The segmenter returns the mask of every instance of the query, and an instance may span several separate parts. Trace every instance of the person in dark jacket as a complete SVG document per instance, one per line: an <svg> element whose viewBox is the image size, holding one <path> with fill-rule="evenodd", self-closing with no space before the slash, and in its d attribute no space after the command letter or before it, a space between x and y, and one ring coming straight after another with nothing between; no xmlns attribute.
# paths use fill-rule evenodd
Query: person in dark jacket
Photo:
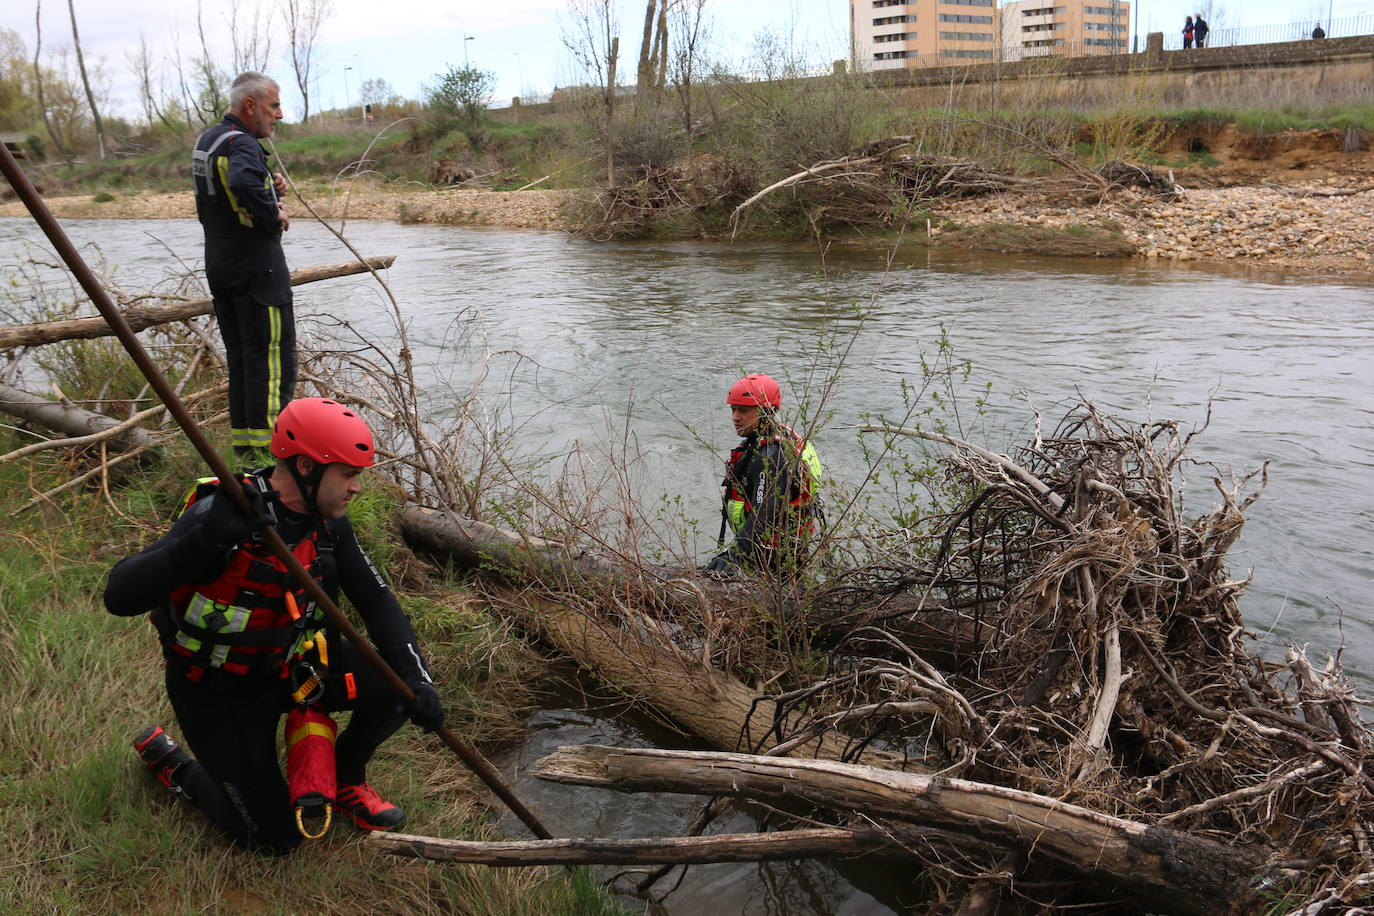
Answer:
<svg viewBox="0 0 1374 916"><path fill-rule="evenodd" d="M441 725L445 711L419 653L414 630L387 584L358 543L347 517L348 503L359 490L359 474L373 463L373 440L366 423L345 405L319 397L293 400L279 415L270 445L278 464L246 475L243 482L254 506L253 517L244 516L215 481L203 482L165 536L111 569L104 594L106 609L121 617L150 613L164 651L166 692L194 759L160 727L148 728L133 741L137 754L160 781L189 800L236 843L265 854L287 854L301 842L305 828L296 821L277 755L276 733L283 714L310 709L325 717L332 711L351 710L351 719L334 744L337 786L332 804L352 817L359 829L380 830L401 825L405 814L370 787L364 770L376 749L409 717L428 730ZM269 523L332 598L341 588L363 620L381 655L414 692L408 710L353 646L328 627L284 564L261 543L259 529Z"/></svg>
<svg viewBox="0 0 1374 916"><path fill-rule="evenodd" d="M237 457L248 462L266 455L274 419L293 394L296 371L296 346L290 277L282 246L282 233L289 228L290 221L280 199L287 189L282 174L271 172L260 140L271 136L283 115L278 85L264 74L251 71L239 75L230 86L230 113L199 136L191 158L198 217L204 230L206 276L225 349L228 367L231 442Z"/></svg>
<svg viewBox="0 0 1374 916"><path fill-rule="evenodd" d="M723 547L727 525L735 539L702 568L708 572L731 575L744 568L778 570L797 543L812 528L817 511L816 490L822 475L821 463L813 445L777 419L782 400L778 383L766 374L750 374L738 380L726 395L736 433L743 437L728 459L723 485L721 543Z"/></svg>
<svg viewBox="0 0 1374 916"><path fill-rule="evenodd" d="M1314 40L1325 39L1326 33L1319 23L1317 23L1314 28L1311 34L1311 38Z"/></svg>
<svg viewBox="0 0 1374 916"><path fill-rule="evenodd" d="M1194 15L1194 42L1196 48L1203 48L1206 39L1210 31L1210 27L1201 14Z"/></svg>

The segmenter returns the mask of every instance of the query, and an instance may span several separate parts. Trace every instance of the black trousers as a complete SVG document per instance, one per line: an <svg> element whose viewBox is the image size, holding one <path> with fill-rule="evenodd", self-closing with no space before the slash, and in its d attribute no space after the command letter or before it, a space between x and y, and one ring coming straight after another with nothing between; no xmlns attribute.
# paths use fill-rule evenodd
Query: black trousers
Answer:
<svg viewBox="0 0 1374 916"><path fill-rule="evenodd" d="M231 443L237 453L267 448L278 412L293 398L297 369L296 338L291 288L271 288L278 280L268 274L285 273L284 259L279 267L269 271L246 275L209 267L206 272L225 349L228 370Z"/></svg>
<svg viewBox="0 0 1374 916"><path fill-rule="evenodd" d="M208 672L200 684L186 679L186 660L172 655L167 664L166 687L181 730L196 759L178 769L173 778L192 803L237 844L268 854L287 854L303 841L289 806L288 789L278 758L276 743L283 715L292 707L286 683ZM331 664L323 705L328 711L351 710L351 719L336 741L337 780L342 786L364 782L366 765L378 747L406 721L398 698L362 659L356 649L340 637L330 649ZM351 700L346 695L345 673L353 673L357 697Z"/></svg>

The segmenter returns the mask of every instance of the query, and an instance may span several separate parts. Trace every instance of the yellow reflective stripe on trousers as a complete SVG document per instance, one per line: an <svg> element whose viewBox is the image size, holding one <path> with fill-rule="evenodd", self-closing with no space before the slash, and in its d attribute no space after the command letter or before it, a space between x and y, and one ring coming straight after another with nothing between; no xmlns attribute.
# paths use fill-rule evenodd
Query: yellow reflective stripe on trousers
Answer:
<svg viewBox="0 0 1374 916"><path fill-rule="evenodd" d="M217 172L220 178L221 185L224 189L227 199L242 225L248 228L253 228L253 219L251 214L242 206L229 186L228 177L228 156L218 156L216 160Z"/></svg>
<svg viewBox="0 0 1374 916"><path fill-rule="evenodd" d="M266 422L271 427L284 406L281 401L281 391L283 375L282 358L282 316L280 307L267 306L269 331L267 346L268 373L266 399ZM270 445L271 432L269 428L267 441L261 444Z"/></svg>
<svg viewBox="0 0 1374 916"><path fill-rule="evenodd" d="M215 602L196 592L189 603L183 616L186 622L199 628L219 633L239 633L245 630L251 613L250 609ZM216 645L211 651L209 665L213 667L221 667L227 658L230 647L226 645ZM200 650L203 642L179 630L176 635L176 643L193 652ZM217 613L225 620L222 625L212 626L210 618Z"/></svg>

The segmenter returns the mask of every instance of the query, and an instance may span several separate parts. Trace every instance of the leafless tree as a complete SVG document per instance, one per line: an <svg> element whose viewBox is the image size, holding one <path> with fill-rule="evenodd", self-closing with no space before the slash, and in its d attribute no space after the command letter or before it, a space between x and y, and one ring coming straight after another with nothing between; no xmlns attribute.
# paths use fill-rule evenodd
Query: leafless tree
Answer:
<svg viewBox="0 0 1374 916"><path fill-rule="evenodd" d="M95 128L97 138L99 155L101 159L105 159L107 154L106 141L103 123L101 119L82 51L74 6L74 0L68 0L74 45L78 67Z"/></svg>
<svg viewBox="0 0 1374 916"><path fill-rule="evenodd" d="M226 18L230 33L233 72L237 74L247 71L267 71L272 51L270 12L265 13L262 6L255 1L249 9L239 0L233 0Z"/></svg>
<svg viewBox="0 0 1374 916"><path fill-rule="evenodd" d="M701 64L700 54L709 34L709 23L704 14L709 0L677 0L673 7L670 23L674 50L669 60L668 75L674 91L678 97L683 120L683 128L690 139L693 129L693 93L696 88L696 77Z"/></svg>
<svg viewBox="0 0 1374 916"><path fill-rule="evenodd" d="M308 121L310 114L310 90L314 75L318 36L323 23L332 11L332 0L285 0L283 11L290 48L290 57L297 84L302 96L303 105L302 122Z"/></svg>
<svg viewBox="0 0 1374 916"><path fill-rule="evenodd" d="M619 24L613 0L569 0L568 9L572 20L571 25L564 30L563 41L585 73L599 89L606 130L608 185L614 185L614 148L612 127L614 118L617 87L617 64L619 45Z"/></svg>
<svg viewBox="0 0 1374 916"><path fill-rule="evenodd" d="M209 45L203 23L203 5L197 4L197 33L200 45L200 55L192 62L197 81L193 86L195 90L194 101L202 127L207 126L217 121L228 106L227 89L230 79L217 64Z"/></svg>
<svg viewBox="0 0 1374 916"><path fill-rule="evenodd" d="M48 106L45 97L45 82L40 61L42 42L41 17L41 0L37 0L35 13L36 43L33 67L35 87L38 103L48 135L52 140L59 153L67 164L71 166L71 157L67 147L49 116Z"/></svg>

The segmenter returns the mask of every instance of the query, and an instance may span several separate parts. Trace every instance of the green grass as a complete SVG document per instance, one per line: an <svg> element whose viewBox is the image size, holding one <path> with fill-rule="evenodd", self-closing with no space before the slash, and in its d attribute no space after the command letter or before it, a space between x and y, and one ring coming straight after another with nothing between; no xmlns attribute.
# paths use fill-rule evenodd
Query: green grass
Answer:
<svg viewBox="0 0 1374 916"><path fill-rule="evenodd" d="M619 911L590 876L549 869L500 870L426 863L376 854L349 825L337 823L326 837L279 861L233 849L194 810L149 778L128 747L133 734L154 721L175 727L161 683L161 659L151 627L141 618L118 618L105 612L99 595L112 562L148 542L165 526L188 482L204 472L182 446L103 499L98 490L77 491L11 518L23 501L85 467L86 459L50 456L0 465L0 512L8 519L0 537L0 863L0 909L20 913L81 912L197 913L205 911L283 913L609 913ZM401 593L429 652L455 731L472 741L509 737L530 671L528 657L490 618L447 600ZM408 725L382 747L369 774L374 783L409 812L411 832L458 838L487 836L486 821L471 778L443 747ZM377 486L355 501L357 527L368 549L394 578L415 577L408 552L395 548L391 496ZM11 449L20 440L4 432L0 450Z"/></svg>

